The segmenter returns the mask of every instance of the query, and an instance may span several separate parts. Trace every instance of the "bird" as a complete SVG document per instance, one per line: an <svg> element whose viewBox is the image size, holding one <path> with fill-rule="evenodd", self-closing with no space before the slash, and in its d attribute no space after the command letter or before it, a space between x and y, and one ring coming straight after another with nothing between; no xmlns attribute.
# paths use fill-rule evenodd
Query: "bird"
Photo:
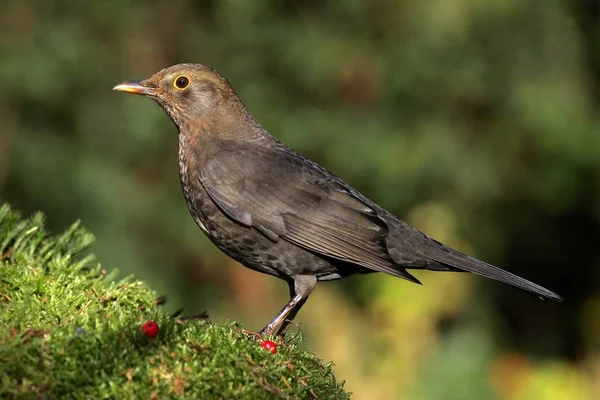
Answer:
<svg viewBox="0 0 600 400"><path fill-rule="evenodd" d="M539 285L492 265L462 253L426 235L378 205L340 178L319 164L303 156L274 137L254 118L226 78L212 68L201 64L185 63L168 67L143 80L127 81L116 85L112 90L149 97L163 109L178 128L178 147L179 175L186 204L197 225L222 252L250 269L280 278L288 284L290 299L276 316L260 331L260 335L285 335L293 319L306 301L318 282L341 279L351 275L380 272L415 283L421 282L407 270L469 272L517 287L544 299L563 301L559 295Z"/></svg>

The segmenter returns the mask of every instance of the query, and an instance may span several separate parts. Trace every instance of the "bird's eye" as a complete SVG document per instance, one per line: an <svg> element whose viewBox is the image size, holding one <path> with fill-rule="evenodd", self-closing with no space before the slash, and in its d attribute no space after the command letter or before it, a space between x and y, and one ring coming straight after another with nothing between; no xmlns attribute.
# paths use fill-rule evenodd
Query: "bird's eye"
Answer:
<svg viewBox="0 0 600 400"><path fill-rule="evenodd" d="M184 89L188 87L190 83L189 77L182 75L176 78L173 83L174 86L179 89Z"/></svg>

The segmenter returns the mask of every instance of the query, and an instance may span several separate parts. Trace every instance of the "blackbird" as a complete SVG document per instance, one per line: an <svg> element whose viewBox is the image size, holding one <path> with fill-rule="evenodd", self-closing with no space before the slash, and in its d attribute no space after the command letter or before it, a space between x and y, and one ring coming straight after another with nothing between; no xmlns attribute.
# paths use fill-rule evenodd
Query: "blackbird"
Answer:
<svg viewBox="0 0 600 400"><path fill-rule="evenodd" d="M147 96L157 102L174 122L179 132L179 173L185 199L191 215L202 230L219 249L248 268L284 279L288 284L291 300L260 333L284 335L291 321L305 302L318 281L336 280L357 273L383 272L416 283L421 283L406 269L423 269L437 271L467 271L512 285L544 298L561 301L560 296L536 284L446 246L409 225L379 206L323 167L299 154L269 134L251 114L226 79L212 68L198 64L178 64L162 70L145 80L123 82L113 88L117 91Z"/></svg>

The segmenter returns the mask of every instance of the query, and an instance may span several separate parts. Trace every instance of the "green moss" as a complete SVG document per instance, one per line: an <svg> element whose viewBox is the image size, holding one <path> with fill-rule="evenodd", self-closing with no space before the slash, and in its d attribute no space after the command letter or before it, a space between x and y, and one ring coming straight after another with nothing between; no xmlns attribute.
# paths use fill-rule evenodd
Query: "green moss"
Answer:
<svg viewBox="0 0 600 400"><path fill-rule="evenodd" d="M48 236L43 227L43 218L40 213L24 221L5 204L0 210L0 398L310 398L349 398L342 385L336 382L330 364L322 365L321 360L293 344L280 344L277 354L273 355L261 348L258 343L247 339L236 323L217 324L196 320L180 320L168 317L155 303L156 295L141 282L130 279L117 282L102 269L85 250L94 238L76 223L60 236ZM145 320L154 320L160 325L160 333L153 341L142 334L141 326Z"/></svg>

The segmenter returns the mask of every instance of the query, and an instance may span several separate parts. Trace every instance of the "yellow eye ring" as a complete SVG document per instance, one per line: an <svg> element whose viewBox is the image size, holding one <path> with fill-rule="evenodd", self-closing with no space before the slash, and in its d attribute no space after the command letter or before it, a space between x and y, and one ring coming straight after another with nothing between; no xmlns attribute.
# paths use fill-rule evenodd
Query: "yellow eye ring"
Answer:
<svg viewBox="0 0 600 400"><path fill-rule="evenodd" d="M176 77L174 81L173 82L173 86L177 89L182 90L186 89L189 85L190 84L190 80L187 76L183 75L179 75L181 76Z"/></svg>

